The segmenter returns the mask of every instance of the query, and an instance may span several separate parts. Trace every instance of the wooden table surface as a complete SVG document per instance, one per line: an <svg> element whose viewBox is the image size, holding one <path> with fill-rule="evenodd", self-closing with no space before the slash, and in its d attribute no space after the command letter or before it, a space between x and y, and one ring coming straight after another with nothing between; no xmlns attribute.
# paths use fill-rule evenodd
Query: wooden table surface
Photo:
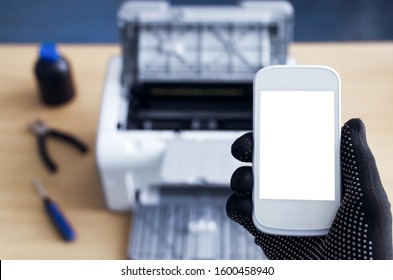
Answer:
<svg viewBox="0 0 393 280"><path fill-rule="evenodd" d="M0 226L0 259L126 259L126 250L131 214L125 213L121 214L108 212L105 207L95 163L95 139L103 81L107 62L111 56L120 52L119 46L110 45L61 45L60 50L70 60L77 89L77 97L70 103L57 108L44 107L39 101L32 69L37 56L37 45L0 45ZM340 73L342 81L342 123L353 117L361 117L367 126L368 140L376 158L382 180L389 197L393 202L393 43L330 43L328 44L295 44L291 49L292 54L300 64L323 64L333 67ZM49 146L50 152L57 161L60 167L58 174L50 174L41 163L37 151L36 140L27 129L27 125L39 117L51 126L71 132L87 142L91 150L87 156L83 156L73 149L56 141L50 141ZM61 206L77 230L78 238L74 243L66 243L60 240L43 211L41 202L31 186L32 179L37 177L41 179L50 194Z"/></svg>

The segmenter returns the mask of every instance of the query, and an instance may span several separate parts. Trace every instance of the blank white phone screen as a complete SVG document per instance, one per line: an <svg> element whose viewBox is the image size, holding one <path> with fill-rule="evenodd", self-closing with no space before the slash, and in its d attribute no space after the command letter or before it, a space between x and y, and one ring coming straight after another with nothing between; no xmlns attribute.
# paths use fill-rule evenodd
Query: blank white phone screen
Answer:
<svg viewBox="0 0 393 280"><path fill-rule="evenodd" d="M260 168L259 173L260 199L314 200L320 200L331 201L335 200L335 137L334 128L335 120L334 91L260 91L260 138L259 142L260 152Z"/></svg>

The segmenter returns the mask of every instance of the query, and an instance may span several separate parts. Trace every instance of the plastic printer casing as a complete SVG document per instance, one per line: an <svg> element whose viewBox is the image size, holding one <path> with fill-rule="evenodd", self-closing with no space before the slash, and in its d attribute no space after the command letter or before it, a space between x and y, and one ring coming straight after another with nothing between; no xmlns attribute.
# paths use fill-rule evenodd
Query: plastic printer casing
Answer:
<svg viewBox="0 0 393 280"><path fill-rule="evenodd" d="M230 146L237 137L252 129L252 80L258 69L267 65L288 63L288 47L293 35L293 7L286 2L240 1L237 6L171 6L165 1L127 1L120 7L118 14L118 23L121 35L122 55L114 57L109 61L103 92L97 137L96 158L106 204L109 209L115 211L135 211L133 234L129 256L135 258L213 258L209 252L192 249L176 249L170 244L153 256L140 254L144 249L135 245L143 243L138 235L152 218L144 209L186 202L187 207L201 208L208 212L204 203L217 203L224 208L231 174L241 164L231 157ZM201 238L200 232L210 232L203 239L207 244L217 229L217 222L207 212L184 226L186 231L197 232L194 238ZM227 255L216 258L232 258L237 256ZM166 208L152 213L172 210ZM170 214L158 219L166 219ZM225 249L215 248L221 252ZM214 197L214 201L206 202Z"/></svg>

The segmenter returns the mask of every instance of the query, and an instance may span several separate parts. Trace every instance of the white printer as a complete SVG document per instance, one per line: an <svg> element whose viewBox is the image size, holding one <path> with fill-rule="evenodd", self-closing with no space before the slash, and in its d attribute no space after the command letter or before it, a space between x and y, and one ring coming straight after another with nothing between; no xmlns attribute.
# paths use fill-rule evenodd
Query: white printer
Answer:
<svg viewBox="0 0 393 280"><path fill-rule="evenodd" d="M171 6L165 1L126 1L118 11L118 20L121 35L122 55L113 58L109 61L103 93L97 136L96 158L106 205L110 211L133 211L133 221L131 227L128 256L137 259L256 259L263 258L263 252L255 245L251 234L225 216L225 203L230 194L229 185L231 174L241 164L231 157L230 148L234 140L252 128L252 80L257 70L267 65L288 63L288 46L293 36L293 8L288 2L240 1L236 6Z"/></svg>

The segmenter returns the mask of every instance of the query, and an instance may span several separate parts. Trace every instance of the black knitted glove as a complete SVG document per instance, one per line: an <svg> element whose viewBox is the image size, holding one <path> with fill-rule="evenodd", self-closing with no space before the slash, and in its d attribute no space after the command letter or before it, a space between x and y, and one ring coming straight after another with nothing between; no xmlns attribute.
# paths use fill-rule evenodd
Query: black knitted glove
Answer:
<svg viewBox="0 0 393 280"><path fill-rule="evenodd" d="M392 218L389 201L381 183L374 158L366 140L365 126L360 119L352 119L346 123L342 129L341 140L341 151L342 201L331 228L327 236L315 237L301 237L268 235L259 231L252 222L252 194L253 182L252 167L244 166L237 169L233 174L231 180L231 188L233 193L227 202L227 216L244 227L255 237L256 244L261 247L269 259L392 259ZM232 155L240 161L252 162L253 140L251 131L238 139L232 144Z"/></svg>

